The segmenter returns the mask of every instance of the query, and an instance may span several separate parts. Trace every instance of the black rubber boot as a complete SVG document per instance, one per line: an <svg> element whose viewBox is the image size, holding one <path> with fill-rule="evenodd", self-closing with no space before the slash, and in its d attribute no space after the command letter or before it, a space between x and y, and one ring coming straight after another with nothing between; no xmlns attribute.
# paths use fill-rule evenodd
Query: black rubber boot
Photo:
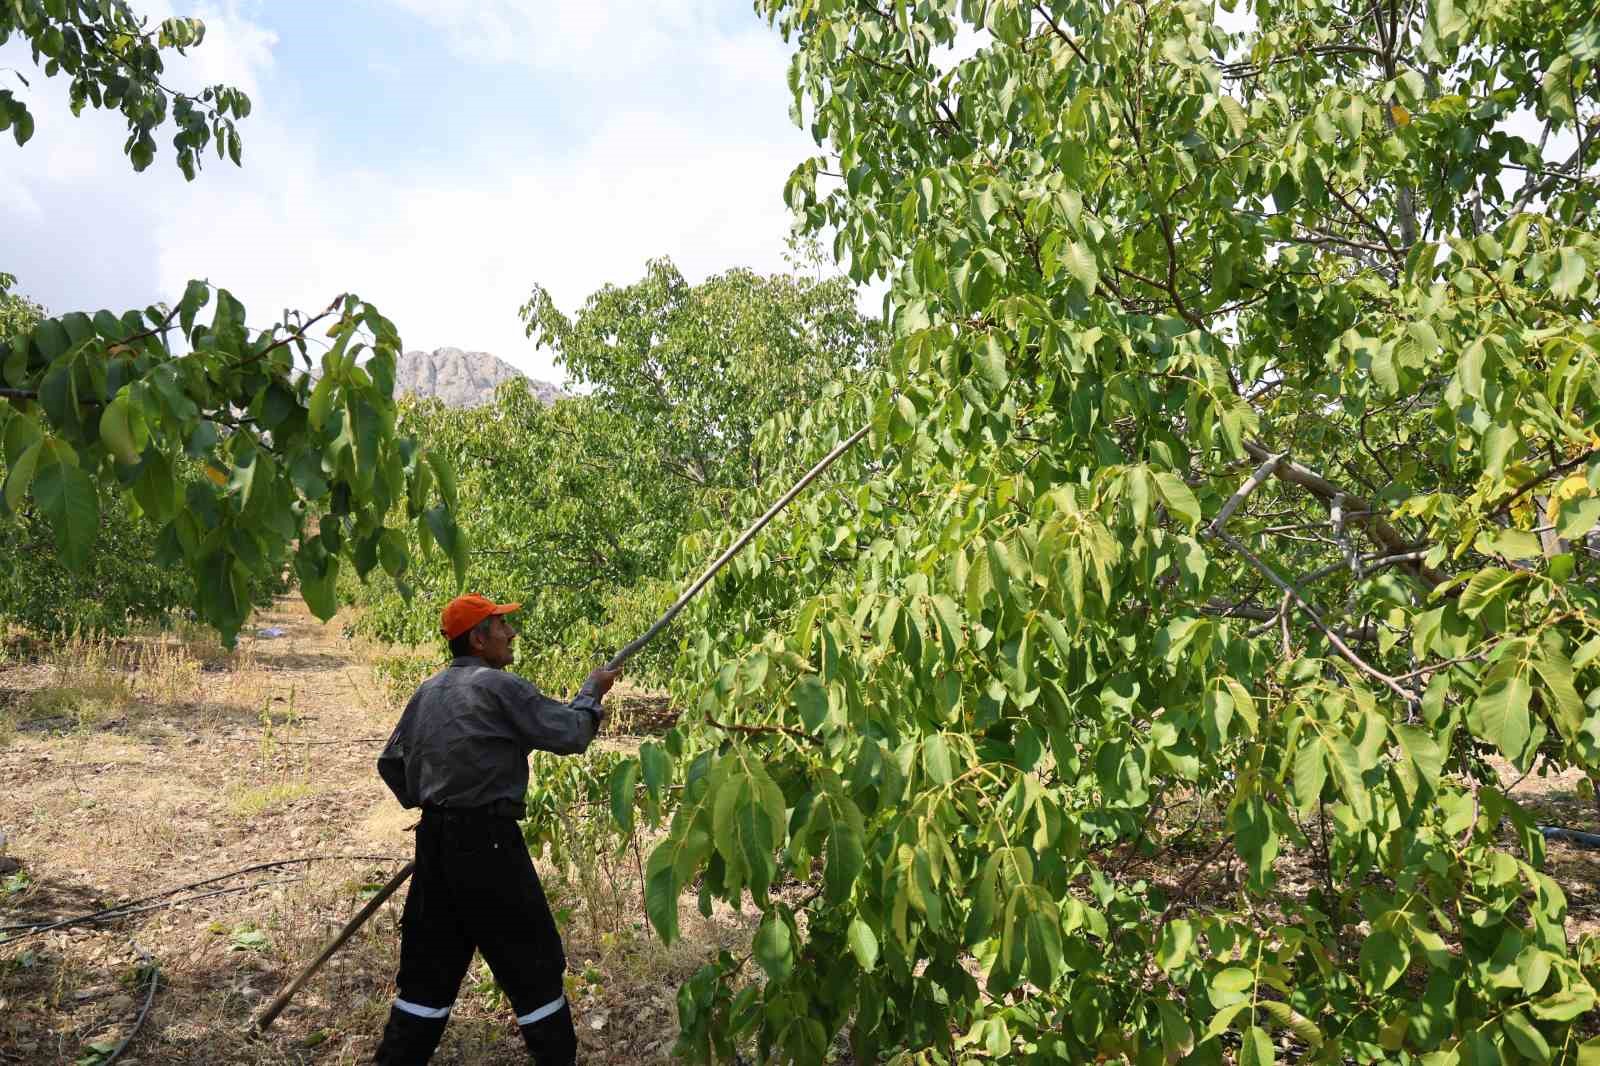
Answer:
<svg viewBox="0 0 1600 1066"><path fill-rule="evenodd" d="M577 1041L570 1006L564 1002L558 1011L543 1019L520 1027L532 1061L538 1066L572 1066L576 1061Z"/></svg>
<svg viewBox="0 0 1600 1066"><path fill-rule="evenodd" d="M382 1038L373 1061L378 1066L426 1066L442 1038L449 1017L429 1019L392 1007Z"/></svg>

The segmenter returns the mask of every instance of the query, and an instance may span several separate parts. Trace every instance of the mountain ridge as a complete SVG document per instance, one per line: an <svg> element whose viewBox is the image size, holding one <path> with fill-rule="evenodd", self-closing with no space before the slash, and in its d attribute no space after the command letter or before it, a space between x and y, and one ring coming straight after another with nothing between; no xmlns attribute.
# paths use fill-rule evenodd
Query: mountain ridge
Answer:
<svg viewBox="0 0 1600 1066"><path fill-rule="evenodd" d="M446 346L429 351L413 350L403 352L396 363L395 396L409 393L420 398L436 398L449 406L474 407L492 402L496 387L517 377L527 377L532 393L543 402L550 405L565 394L558 386L531 377L490 353L464 350Z"/></svg>

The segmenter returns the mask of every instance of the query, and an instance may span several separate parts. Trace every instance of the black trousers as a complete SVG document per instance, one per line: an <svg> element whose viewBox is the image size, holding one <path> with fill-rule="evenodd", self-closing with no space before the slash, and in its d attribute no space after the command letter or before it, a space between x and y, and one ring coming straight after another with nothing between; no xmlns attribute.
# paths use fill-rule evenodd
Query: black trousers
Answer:
<svg viewBox="0 0 1600 1066"><path fill-rule="evenodd" d="M396 1001L375 1061L392 1066L426 1063L437 1045L475 949L480 952L512 1004L531 1054L540 1066L566 1066L575 1059L576 1043L570 1010L564 998L565 955L559 934L515 818L478 813L425 810L416 833L416 864L402 916L402 937Z"/></svg>

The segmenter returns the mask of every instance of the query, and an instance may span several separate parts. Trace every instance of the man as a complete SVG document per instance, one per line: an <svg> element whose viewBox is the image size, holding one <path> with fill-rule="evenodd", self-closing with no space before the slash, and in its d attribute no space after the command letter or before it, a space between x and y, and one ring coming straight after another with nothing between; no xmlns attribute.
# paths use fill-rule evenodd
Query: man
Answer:
<svg viewBox="0 0 1600 1066"><path fill-rule="evenodd" d="M621 671L594 670L569 705L547 698L530 682L508 672L516 631L504 618L521 604L498 604L478 594L454 598L441 613L441 628L454 656L448 667L423 683L407 705L378 762L379 773L405 808L422 807L415 845L416 864L403 913L397 994L374 1062L388 1066L427 1064L438 1044L474 949L481 953L513 1005L526 1045L537 1066L568 1066L575 1061L576 1036L563 988L565 956L559 935L517 823L525 814L529 751L581 754L594 738L604 714L601 701Z"/></svg>

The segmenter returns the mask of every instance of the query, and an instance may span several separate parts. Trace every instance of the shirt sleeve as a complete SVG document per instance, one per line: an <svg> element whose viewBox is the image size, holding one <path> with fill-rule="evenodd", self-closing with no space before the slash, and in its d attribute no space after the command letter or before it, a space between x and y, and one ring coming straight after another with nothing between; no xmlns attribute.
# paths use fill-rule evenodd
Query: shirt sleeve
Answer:
<svg viewBox="0 0 1600 1066"><path fill-rule="evenodd" d="M560 754L578 754L585 751L597 733L602 710L600 699L587 681L569 704L548 697L529 681L507 672L501 695L512 731L530 748Z"/></svg>
<svg viewBox="0 0 1600 1066"><path fill-rule="evenodd" d="M377 762L379 775L404 808L418 807L418 802L409 785L406 762L407 739L413 715L413 707L416 701L415 696L409 703Z"/></svg>

